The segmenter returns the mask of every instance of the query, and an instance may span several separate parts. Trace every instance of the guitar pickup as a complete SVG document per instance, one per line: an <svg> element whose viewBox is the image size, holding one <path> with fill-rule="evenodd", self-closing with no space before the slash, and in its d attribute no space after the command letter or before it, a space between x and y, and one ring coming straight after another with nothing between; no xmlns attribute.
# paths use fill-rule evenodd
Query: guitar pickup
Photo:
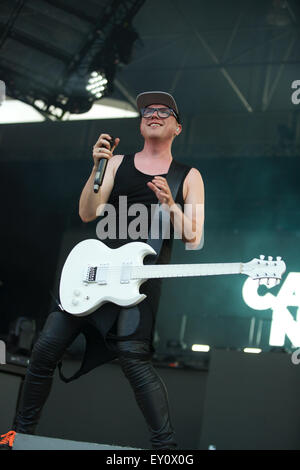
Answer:
<svg viewBox="0 0 300 470"><path fill-rule="evenodd" d="M109 265L107 264L101 264L103 265L95 266L88 266L84 276L84 282L87 283L95 283L103 285L103 284L107 284L108 270Z"/></svg>
<svg viewBox="0 0 300 470"><path fill-rule="evenodd" d="M128 283L129 283L131 279L132 263L133 262L124 262L122 265L121 271L120 282L121 284Z"/></svg>

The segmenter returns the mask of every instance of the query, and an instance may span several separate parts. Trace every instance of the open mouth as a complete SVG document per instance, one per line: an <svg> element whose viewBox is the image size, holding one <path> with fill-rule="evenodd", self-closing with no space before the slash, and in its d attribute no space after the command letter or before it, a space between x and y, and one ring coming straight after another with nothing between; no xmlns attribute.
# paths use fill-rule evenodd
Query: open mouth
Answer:
<svg viewBox="0 0 300 470"><path fill-rule="evenodd" d="M148 125L150 126L148 127L154 127L152 128L156 127L160 127L163 125L159 123L152 123Z"/></svg>

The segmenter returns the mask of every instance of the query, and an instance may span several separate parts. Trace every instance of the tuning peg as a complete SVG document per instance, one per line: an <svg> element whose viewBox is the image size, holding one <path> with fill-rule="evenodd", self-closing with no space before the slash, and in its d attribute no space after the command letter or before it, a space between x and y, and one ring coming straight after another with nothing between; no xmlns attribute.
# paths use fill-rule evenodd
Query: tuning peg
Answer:
<svg viewBox="0 0 300 470"><path fill-rule="evenodd" d="M263 260L265 259L265 256L264 255L260 255L260 259Z"/></svg>
<svg viewBox="0 0 300 470"><path fill-rule="evenodd" d="M269 281L269 285L271 288L276 286L277 284L277 280L275 279L270 279Z"/></svg>
<svg viewBox="0 0 300 470"><path fill-rule="evenodd" d="M276 259L278 261L280 261L282 258L283 257L277 256Z"/></svg>
<svg viewBox="0 0 300 470"><path fill-rule="evenodd" d="M268 261L272 261L273 259L273 257L269 256L268 257Z"/></svg>

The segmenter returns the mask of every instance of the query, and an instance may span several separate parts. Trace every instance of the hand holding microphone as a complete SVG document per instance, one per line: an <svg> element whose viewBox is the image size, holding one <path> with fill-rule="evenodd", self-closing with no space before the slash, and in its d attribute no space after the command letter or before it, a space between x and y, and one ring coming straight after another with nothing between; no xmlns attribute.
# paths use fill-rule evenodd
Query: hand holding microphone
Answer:
<svg viewBox="0 0 300 470"><path fill-rule="evenodd" d="M120 139L107 134L101 134L98 140L93 149L93 154L94 164L97 169L94 181L94 193L98 193L99 189L102 184L106 169L108 161L113 155L112 154L115 149L119 143Z"/></svg>

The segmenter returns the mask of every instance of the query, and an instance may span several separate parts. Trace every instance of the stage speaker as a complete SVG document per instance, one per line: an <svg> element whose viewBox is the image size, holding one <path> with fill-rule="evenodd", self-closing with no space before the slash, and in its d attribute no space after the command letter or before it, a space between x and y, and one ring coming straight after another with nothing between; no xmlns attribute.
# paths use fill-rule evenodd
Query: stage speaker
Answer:
<svg viewBox="0 0 300 470"><path fill-rule="evenodd" d="M249 354L239 351L214 350L211 354L210 366L206 389L206 396L201 433L200 449L203 450L215 447L218 450L300 450L300 421L299 398L300 381L299 366L295 366L291 360L290 354L284 353L263 352L259 354Z"/></svg>
<svg viewBox="0 0 300 470"><path fill-rule="evenodd" d="M10 352L18 354L24 354L29 356L33 345L36 334L36 324L35 320L27 317L20 316L10 325L9 334L7 340L7 347Z"/></svg>

